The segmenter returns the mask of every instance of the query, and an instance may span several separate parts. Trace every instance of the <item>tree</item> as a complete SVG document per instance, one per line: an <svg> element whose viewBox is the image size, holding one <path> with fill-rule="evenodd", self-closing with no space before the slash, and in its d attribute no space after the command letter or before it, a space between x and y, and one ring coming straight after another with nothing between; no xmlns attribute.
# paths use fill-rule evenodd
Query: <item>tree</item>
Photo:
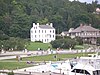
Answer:
<svg viewBox="0 0 100 75"><path fill-rule="evenodd" d="M75 28L78 27L80 23L82 23L91 24L92 26L97 28L100 29L100 14L96 14L95 11L96 8L100 8L100 4L97 3L97 1L93 2L91 3L93 4L82 3L78 1L74 1L70 2L69 0L52 0L0 0L0 30L3 31L4 34L10 37L16 37L25 38L29 38L29 32L32 26L33 21L35 23L40 22L41 24L48 23L52 22L54 25L57 34L62 33L60 32L69 30L70 26L71 28Z"/></svg>
<svg viewBox="0 0 100 75"><path fill-rule="evenodd" d="M25 46L26 44L27 46L28 41L23 39L19 38L10 37L8 40L4 40L0 41L0 46L3 45L4 50L10 50L8 49L19 50L23 50ZM2 47L1 46L1 48L2 48Z"/></svg>
<svg viewBox="0 0 100 75"><path fill-rule="evenodd" d="M78 43L73 39L68 38L66 39L59 39L51 42L52 47L55 48L62 48L66 49L67 47L67 49L71 48L75 48L73 47Z"/></svg>
<svg viewBox="0 0 100 75"><path fill-rule="evenodd" d="M0 40L8 40L9 38L9 36L4 33L4 32L0 30Z"/></svg>
<svg viewBox="0 0 100 75"><path fill-rule="evenodd" d="M78 37L75 37L75 39L78 43L79 45L83 45L83 41L82 38Z"/></svg>
<svg viewBox="0 0 100 75"><path fill-rule="evenodd" d="M97 45L100 45L100 37L98 37L97 40Z"/></svg>
<svg viewBox="0 0 100 75"><path fill-rule="evenodd" d="M47 18L45 18L43 19L38 21L38 23L43 24L49 23Z"/></svg>

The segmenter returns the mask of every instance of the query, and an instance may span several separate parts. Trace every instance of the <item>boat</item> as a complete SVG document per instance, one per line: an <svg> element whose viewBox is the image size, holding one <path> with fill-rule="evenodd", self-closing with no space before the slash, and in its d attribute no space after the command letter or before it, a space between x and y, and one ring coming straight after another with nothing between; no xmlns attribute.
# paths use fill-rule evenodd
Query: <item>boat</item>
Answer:
<svg viewBox="0 0 100 75"><path fill-rule="evenodd" d="M98 52L97 54L89 54L89 57L80 57L78 63L73 67L69 73L69 75L100 75L100 56L98 56Z"/></svg>
<svg viewBox="0 0 100 75"><path fill-rule="evenodd" d="M51 64L52 68L49 70L53 73L62 74L64 74L62 75L69 74L69 72L71 68L70 61L68 60L64 62L59 62L53 63Z"/></svg>
<svg viewBox="0 0 100 75"><path fill-rule="evenodd" d="M31 67L18 70L16 71L22 71L20 72L24 71L31 72L31 73L36 72L45 73L43 72L48 72L60 74L65 75L100 75L100 55L99 57L98 53L94 54L87 54L90 56L85 57L75 58L72 60L61 61L55 62L51 62L51 61L48 63L41 65Z"/></svg>

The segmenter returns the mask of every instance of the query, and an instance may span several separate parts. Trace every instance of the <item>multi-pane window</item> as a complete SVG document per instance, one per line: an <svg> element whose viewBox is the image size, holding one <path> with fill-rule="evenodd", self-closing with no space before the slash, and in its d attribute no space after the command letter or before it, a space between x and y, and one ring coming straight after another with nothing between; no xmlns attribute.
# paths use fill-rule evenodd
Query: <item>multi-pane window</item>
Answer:
<svg viewBox="0 0 100 75"><path fill-rule="evenodd" d="M35 37L36 39L36 34Z"/></svg>
<svg viewBox="0 0 100 75"><path fill-rule="evenodd" d="M46 43L46 38L45 41Z"/></svg>
<svg viewBox="0 0 100 75"><path fill-rule="evenodd" d="M54 34L54 29L53 32Z"/></svg>
<svg viewBox="0 0 100 75"><path fill-rule="evenodd" d="M35 32L36 34L36 29Z"/></svg>
<svg viewBox="0 0 100 75"><path fill-rule="evenodd" d="M54 39L54 34L53 37Z"/></svg>
<svg viewBox="0 0 100 75"><path fill-rule="evenodd" d="M51 34L51 29L50 32Z"/></svg>
<svg viewBox="0 0 100 75"><path fill-rule="evenodd" d="M50 37L51 39L51 34Z"/></svg>

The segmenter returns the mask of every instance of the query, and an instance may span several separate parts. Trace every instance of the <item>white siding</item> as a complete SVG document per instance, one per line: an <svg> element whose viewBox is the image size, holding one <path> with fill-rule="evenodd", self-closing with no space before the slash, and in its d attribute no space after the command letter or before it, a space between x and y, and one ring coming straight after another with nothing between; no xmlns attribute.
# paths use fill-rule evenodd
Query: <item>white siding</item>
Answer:
<svg viewBox="0 0 100 75"><path fill-rule="evenodd" d="M31 41L35 42L36 41L42 41L44 43L48 43L54 40L55 40L55 29L54 28L52 29L43 29L39 28L39 25L37 25L33 24L33 26L30 31L30 35Z"/></svg>

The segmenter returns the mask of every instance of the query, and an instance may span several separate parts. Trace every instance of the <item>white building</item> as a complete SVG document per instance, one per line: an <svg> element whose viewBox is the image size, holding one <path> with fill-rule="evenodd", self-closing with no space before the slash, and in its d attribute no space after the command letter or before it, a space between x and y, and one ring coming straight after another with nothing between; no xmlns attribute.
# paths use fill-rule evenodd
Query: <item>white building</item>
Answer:
<svg viewBox="0 0 100 75"><path fill-rule="evenodd" d="M52 23L51 22L49 26L49 24L43 25L39 25L39 23L35 24L34 22L33 25L33 26L30 31L30 35L31 41L35 42L36 41L40 41L44 43L48 43L54 40L55 40L55 28L54 28Z"/></svg>

